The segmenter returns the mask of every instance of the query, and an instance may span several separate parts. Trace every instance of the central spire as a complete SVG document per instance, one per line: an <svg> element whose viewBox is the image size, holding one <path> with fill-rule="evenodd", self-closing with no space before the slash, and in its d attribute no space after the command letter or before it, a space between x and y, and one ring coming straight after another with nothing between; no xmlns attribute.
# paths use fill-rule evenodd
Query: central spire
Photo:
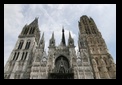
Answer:
<svg viewBox="0 0 122 85"><path fill-rule="evenodd" d="M65 43L65 39L64 30L64 26L62 29L62 42L60 42L64 45L67 45Z"/></svg>

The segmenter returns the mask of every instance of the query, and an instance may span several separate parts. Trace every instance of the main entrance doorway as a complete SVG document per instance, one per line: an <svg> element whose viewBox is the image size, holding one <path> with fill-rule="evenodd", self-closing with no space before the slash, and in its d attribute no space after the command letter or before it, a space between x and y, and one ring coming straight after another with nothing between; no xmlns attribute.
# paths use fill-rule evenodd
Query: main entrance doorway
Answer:
<svg viewBox="0 0 122 85"><path fill-rule="evenodd" d="M67 58L61 55L61 56L58 57L55 61L55 67L52 71L52 72L48 74L48 78L51 79L73 79L74 77L73 69L71 68L70 67L69 62Z"/></svg>

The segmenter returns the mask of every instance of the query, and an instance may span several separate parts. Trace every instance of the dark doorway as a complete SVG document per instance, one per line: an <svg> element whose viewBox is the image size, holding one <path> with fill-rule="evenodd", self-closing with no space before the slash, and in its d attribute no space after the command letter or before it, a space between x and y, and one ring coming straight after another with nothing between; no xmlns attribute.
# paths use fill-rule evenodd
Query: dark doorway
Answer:
<svg viewBox="0 0 122 85"><path fill-rule="evenodd" d="M51 71L53 72L49 73L48 78L51 79L73 79L74 77L73 69L71 68L70 67L69 62L67 58L61 55L61 56L58 57L55 61L55 68Z"/></svg>

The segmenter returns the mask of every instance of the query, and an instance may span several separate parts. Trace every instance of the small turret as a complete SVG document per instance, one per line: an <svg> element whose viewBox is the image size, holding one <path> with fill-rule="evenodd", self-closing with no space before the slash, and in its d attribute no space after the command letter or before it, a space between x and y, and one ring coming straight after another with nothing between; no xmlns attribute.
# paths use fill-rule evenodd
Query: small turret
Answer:
<svg viewBox="0 0 122 85"><path fill-rule="evenodd" d="M68 46L71 47L73 46L74 48L74 41L72 37L71 36L70 31L69 33L69 37L68 42Z"/></svg>
<svg viewBox="0 0 122 85"><path fill-rule="evenodd" d="M54 37L54 33L53 31L52 36L49 42L49 47L55 47L55 41Z"/></svg>
<svg viewBox="0 0 122 85"><path fill-rule="evenodd" d="M44 33L43 31L42 37L40 41L39 46L40 48L44 49L45 45L44 34Z"/></svg>

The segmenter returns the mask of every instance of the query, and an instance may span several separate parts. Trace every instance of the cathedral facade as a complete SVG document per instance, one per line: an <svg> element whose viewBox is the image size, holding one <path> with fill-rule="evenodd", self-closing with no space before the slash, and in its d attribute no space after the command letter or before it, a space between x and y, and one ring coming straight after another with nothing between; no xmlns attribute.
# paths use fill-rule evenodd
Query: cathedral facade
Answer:
<svg viewBox="0 0 122 85"><path fill-rule="evenodd" d="M15 46L11 53L9 58L4 68L4 79L116 79L116 64L115 64L111 55L108 51L106 44L93 19L88 17L84 15L80 17L80 21L78 22L79 30L78 41L74 41L69 31L68 45L66 45L65 38L65 31L63 27L62 30L62 38L60 44L61 45L56 46L54 31L49 41L48 52L47 54L45 50L45 45L44 32L42 35L40 39L40 32L38 24L38 18L34 18L36 19L28 25L25 25L22 30L19 36ZM76 54L74 42L77 42L78 46L78 51Z"/></svg>

